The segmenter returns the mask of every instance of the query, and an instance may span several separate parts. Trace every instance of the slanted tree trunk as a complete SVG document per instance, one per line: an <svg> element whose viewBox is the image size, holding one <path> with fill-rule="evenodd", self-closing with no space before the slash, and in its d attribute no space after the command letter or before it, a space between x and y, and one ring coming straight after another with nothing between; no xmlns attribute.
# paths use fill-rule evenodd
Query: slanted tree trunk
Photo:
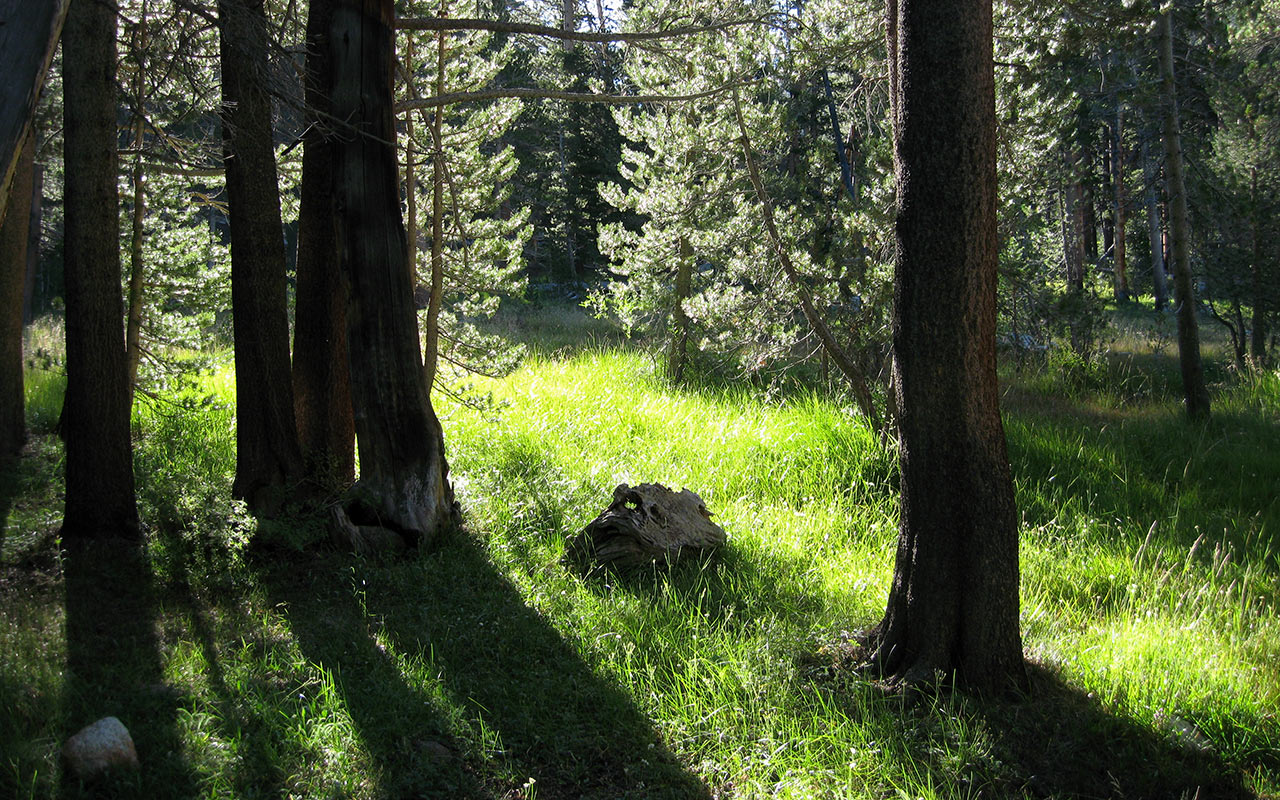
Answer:
<svg viewBox="0 0 1280 800"><path fill-rule="evenodd" d="M307 22L305 76L305 97L309 127L304 131L297 256L297 277L292 381L298 436L309 481L330 490L346 487L354 480L355 436L350 387L346 327L347 284L342 274L335 235L333 141L339 135L329 117L331 76L329 34L333 16L333 0L310 0Z"/></svg>
<svg viewBox="0 0 1280 800"><path fill-rule="evenodd" d="M1168 303L1168 290L1164 258L1163 235L1163 226L1161 218L1157 178L1158 172L1145 134L1142 139L1142 151L1144 182L1144 196L1148 225L1148 233L1152 259L1151 263L1154 304L1156 310L1162 310Z"/></svg>
<svg viewBox="0 0 1280 800"><path fill-rule="evenodd" d="M285 491L301 479L303 470L292 396L284 248L271 122L271 104L267 81L267 28L262 0L219 0L223 135L232 260L232 292L237 398L237 468L232 494L243 499L254 513L272 515L285 498Z"/></svg>
<svg viewBox="0 0 1280 800"><path fill-rule="evenodd" d="M443 107L437 107L431 119L430 129L432 138L432 197L431 286L425 324L425 342L424 365L427 390L431 391L438 370L440 334L439 318L442 307L444 274L443 266L445 170L443 140ZM445 93L445 78L447 66L447 40L445 31L438 31L437 36L437 50L435 91L438 97ZM441 16L445 16L447 11L442 1Z"/></svg>
<svg viewBox="0 0 1280 800"><path fill-rule="evenodd" d="M1180 127L1173 62L1172 9L1165 9L1159 19L1159 68L1161 73L1166 177L1168 182L1175 295L1177 306L1179 354L1187 414L1193 420L1206 420L1210 415L1210 400L1204 378L1200 350L1198 326L1189 259L1189 221L1183 167Z"/></svg>
<svg viewBox="0 0 1280 800"><path fill-rule="evenodd" d="M4 0L0 5L0 76L4 76L0 83L0 220L4 215L11 194L10 189L23 147L31 130L34 112L68 12L69 0L22 2L18 0ZM25 198L19 198L18 205L25 206Z"/></svg>
<svg viewBox="0 0 1280 800"><path fill-rule="evenodd" d="M64 257L67 383L61 427L65 445L65 510L62 533L64 541L93 537L136 536L138 532L130 432L130 412L122 314L117 177L118 173L116 103L116 14L112 5L75 0L68 13L63 36L64 52L75 55L63 60L64 100L65 228Z"/></svg>
<svg viewBox="0 0 1280 800"><path fill-rule="evenodd" d="M391 0L337 0L330 37L333 117L345 124L334 143L337 238L343 272L351 286L347 316L354 409L361 472L351 513L356 524L372 522L397 532L412 543L426 542L454 521L455 508L444 455L442 429L430 402L419 346L417 320L407 259L406 233L400 211L393 113L394 15Z"/></svg>
<svg viewBox="0 0 1280 800"><path fill-rule="evenodd" d="M1026 685L1019 626L1017 513L999 408L995 367L996 231L996 153L991 0L897 0L898 57L892 67L899 83L894 141L898 191L897 252L893 332L895 385L898 392L901 478L901 524L894 576L884 617L869 638L872 668L896 683L929 682L937 670L976 690L1001 692Z"/></svg>
<svg viewBox="0 0 1280 800"><path fill-rule="evenodd" d="M28 228L31 216L25 202L31 201L34 166L34 134L29 134L21 150L10 186L13 197L0 221L0 461L20 453L26 439L24 414L23 337L23 300L25 279L27 271Z"/></svg>

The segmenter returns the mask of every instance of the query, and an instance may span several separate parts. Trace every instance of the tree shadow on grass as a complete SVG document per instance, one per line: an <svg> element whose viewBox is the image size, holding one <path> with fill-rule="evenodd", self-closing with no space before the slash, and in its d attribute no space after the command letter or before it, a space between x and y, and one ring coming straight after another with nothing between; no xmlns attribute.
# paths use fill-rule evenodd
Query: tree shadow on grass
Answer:
<svg viewBox="0 0 1280 800"><path fill-rule="evenodd" d="M316 559L304 569L273 570L262 576L276 601L286 603L293 630L307 657L331 670L366 746L384 771L384 788L391 797L706 798L709 791L668 751L649 721L620 689L595 674L571 643L523 599L519 591L464 534L456 534L436 550L400 563L380 565L347 557Z"/></svg>
<svg viewBox="0 0 1280 800"><path fill-rule="evenodd" d="M1008 700L973 697L946 689L890 691L857 675L856 668L864 660L862 648L852 641L825 651L805 668L816 684L837 697L848 696L853 702L842 703L861 724L886 728L902 755L942 797L1002 797L1096 799L1143 798L1181 800L1220 800L1254 797L1245 787L1240 769L1216 754L1189 724L1174 718L1163 734L1106 708L1101 700L1076 688L1053 667L1029 662L1030 695Z"/></svg>
<svg viewBox="0 0 1280 800"><path fill-rule="evenodd" d="M197 793L194 778L185 759L177 723L179 699L166 685L156 628L157 598L148 562L139 544L113 539L98 541L66 541L63 562L67 659L63 703L63 741L84 726L106 716L117 716L131 732L142 768L134 772L116 772L84 783L65 768L62 777L63 797L100 797L145 798L188 797Z"/></svg>

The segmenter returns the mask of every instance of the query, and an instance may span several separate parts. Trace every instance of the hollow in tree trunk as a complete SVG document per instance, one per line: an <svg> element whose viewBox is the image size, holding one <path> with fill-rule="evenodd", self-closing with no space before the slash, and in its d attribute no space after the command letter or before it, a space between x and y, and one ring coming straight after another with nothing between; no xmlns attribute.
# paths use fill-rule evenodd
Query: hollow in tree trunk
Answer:
<svg viewBox="0 0 1280 800"><path fill-rule="evenodd" d="M361 470L351 514L397 532L412 543L426 542L454 521L456 512L443 449L442 428L431 405L420 351L405 228L401 217L392 100L394 53L393 4L388 0L338 0L330 33L333 117L344 122L334 143L336 232L342 268L350 287L347 318L353 401Z"/></svg>
<svg viewBox="0 0 1280 800"><path fill-rule="evenodd" d="M868 638L872 668L895 683L929 683L940 673L978 691L1004 692L1026 685L1019 628L1017 515L999 407L995 367L996 217L995 126L991 0L897 0L895 160L898 187L897 248L893 326L895 387L898 394L901 479L901 522L894 576L884 617Z"/></svg>

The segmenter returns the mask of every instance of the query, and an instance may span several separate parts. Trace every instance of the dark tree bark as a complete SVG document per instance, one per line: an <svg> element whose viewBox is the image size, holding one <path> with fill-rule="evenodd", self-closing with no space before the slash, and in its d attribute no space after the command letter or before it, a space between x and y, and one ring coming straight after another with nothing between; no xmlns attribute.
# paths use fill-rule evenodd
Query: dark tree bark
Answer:
<svg viewBox="0 0 1280 800"><path fill-rule="evenodd" d="M1189 225L1183 166L1180 126L1173 62L1171 9L1166 9L1159 18L1159 67L1161 72L1166 177L1168 182L1169 216L1174 272L1175 300L1177 307L1179 354L1187 414L1193 420L1206 420L1211 414L1210 400L1204 378L1201 358L1196 310L1189 261Z"/></svg>
<svg viewBox="0 0 1280 800"><path fill-rule="evenodd" d="M68 12L68 2L17 0L0 0L0 75L5 76L0 82L0 218L4 217L10 194L10 187L22 148L30 132L33 115ZM25 205L25 199L19 199L19 205Z"/></svg>
<svg viewBox="0 0 1280 800"><path fill-rule="evenodd" d="M62 539L137 535L138 525L132 467L130 414L122 316L117 175L118 171L116 107L116 18L113 6L88 0L72 0L63 33L64 63L65 250L64 254L67 382L61 428L65 444L66 495Z"/></svg>
<svg viewBox="0 0 1280 800"><path fill-rule="evenodd" d="M1254 204L1251 211L1250 228L1252 248L1251 259L1252 317L1250 347L1250 355L1255 366L1261 367L1266 365L1266 343L1268 332L1268 318L1269 300L1268 283L1264 274L1264 242L1262 230L1263 222L1258 202L1258 170L1256 166L1252 169L1251 181Z"/></svg>
<svg viewBox="0 0 1280 800"><path fill-rule="evenodd" d="M289 354L285 257L271 125L271 106L267 83L267 31L262 0L219 0L224 154L231 240L233 317L237 395L237 469L232 494L243 499L254 513L273 514L284 499L284 491L302 477L302 461L295 420Z"/></svg>
<svg viewBox="0 0 1280 800"><path fill-rule="evenodd" d="M897 254L893 332L901 466L901 523L894 577L884 617L870 637L872 667L895 683L930 682L939 671L972 690L1002 692L1026 685L1019 628L1017 516L1001 418L995 369L996 213L995 127L991 0L898 0L897 28L895 158L898 191Z"/></svg>
<svg viewBox="0 0 1280 800"><path fill-rule="evenodd" d="M137 383L138 371L141 359L141 333L143 318L143 299L145 283L144 238L147 199L142 152L144 145L145 120L140 110L146 106L145 56L148 44L147 3L143 0L135 33L135 41L138 63L132 89L135 108L132 129L135 154L131 177L133 200L130 242L130 274L127 300L126 355L131 406Z"/></svg>
<svg viewBox="0 0 1280 800"><path fill-rule="evenodd" d="M684 308L684 304L691 296L692 275L694 256L693 250L687 238L682 235L679 240L679 251L677 255L677 266L670 338L668 346L667 372L670 379L678 384L683 380L684 370L687 359L688 341L691 322Z"/></svg>
<svg viewBox="0 0 1280 800"><path fill-rule="evenodd" d="M1111 129L1110 141L1113 197L1112 202L1112 215L1114 227L1112 255L1114 271L1113 280L1115 298L1117 303L1127 303L1130 299L1127 271L1126 250L1126 190L1124 178L1123 123L1123 110L1117 106Z"/></svg>
<svg viewBox="0 0 1280 800"><path fill-rule="evenodd" d="M43 182L44 172L41 164L35 163L32 169L32 187L28 234L27 255L22 300L22 319L24 324L30 324L34 318L34 291L39 263L43 209Z"/></svg>
<svg viewBox="0 0 1280 800"><path fill-rule="evenodd" d="M393 114L394 16L391 0L337 0L331 33L333 117L346 123L334 144L335 170L336 232L343 273L351 286L347 317L354 411L361 473L351 512L399 533L413 544L427 541L454 522L456 513L444 455L442 429L430 402L420 350L411 278L407 262L407 240L400 209Z"/></svg>
<svg viewBox="0 0 1280 800"><path fill-rule="evenodd" d="M331 71L328 35L333 16L333 0L311 0L307 20L306 101L310 124L303 136L304 147L298 235L293 380L297 427L307 472L313 483L330 489L347 486L354 480L355 436L347 352L346 309L348 288L342 274L335 236L333 154L334 130L329 120Z"/></svg>
<svg viewBox="0 0 1280 800"><path fill-rule="evenodd" d="M32 196L32 181L34 169L34 135L28 135L17 162L9 188L13 196L0 222L0 462L9 456L19 454L25 442L23 355L24 287L27 270L28 228L31 216L26 205Z"/></svg>

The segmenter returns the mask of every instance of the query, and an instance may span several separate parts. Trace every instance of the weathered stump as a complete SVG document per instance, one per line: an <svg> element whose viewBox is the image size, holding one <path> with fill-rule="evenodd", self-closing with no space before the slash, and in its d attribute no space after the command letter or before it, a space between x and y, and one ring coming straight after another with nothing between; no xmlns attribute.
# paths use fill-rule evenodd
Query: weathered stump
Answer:
<svg viewBox="0 0 1280 800"><path fill-rule="evenodd" d="M686 555L703 553L723 544L727 538L724 530L710 519L712 515L699 495L687 489L677 493L660 484L643 484L633 487L622 483L615 489L612 504L568 543L567 557L578 564L624 570L657 562L671 563Z"/></svg>

